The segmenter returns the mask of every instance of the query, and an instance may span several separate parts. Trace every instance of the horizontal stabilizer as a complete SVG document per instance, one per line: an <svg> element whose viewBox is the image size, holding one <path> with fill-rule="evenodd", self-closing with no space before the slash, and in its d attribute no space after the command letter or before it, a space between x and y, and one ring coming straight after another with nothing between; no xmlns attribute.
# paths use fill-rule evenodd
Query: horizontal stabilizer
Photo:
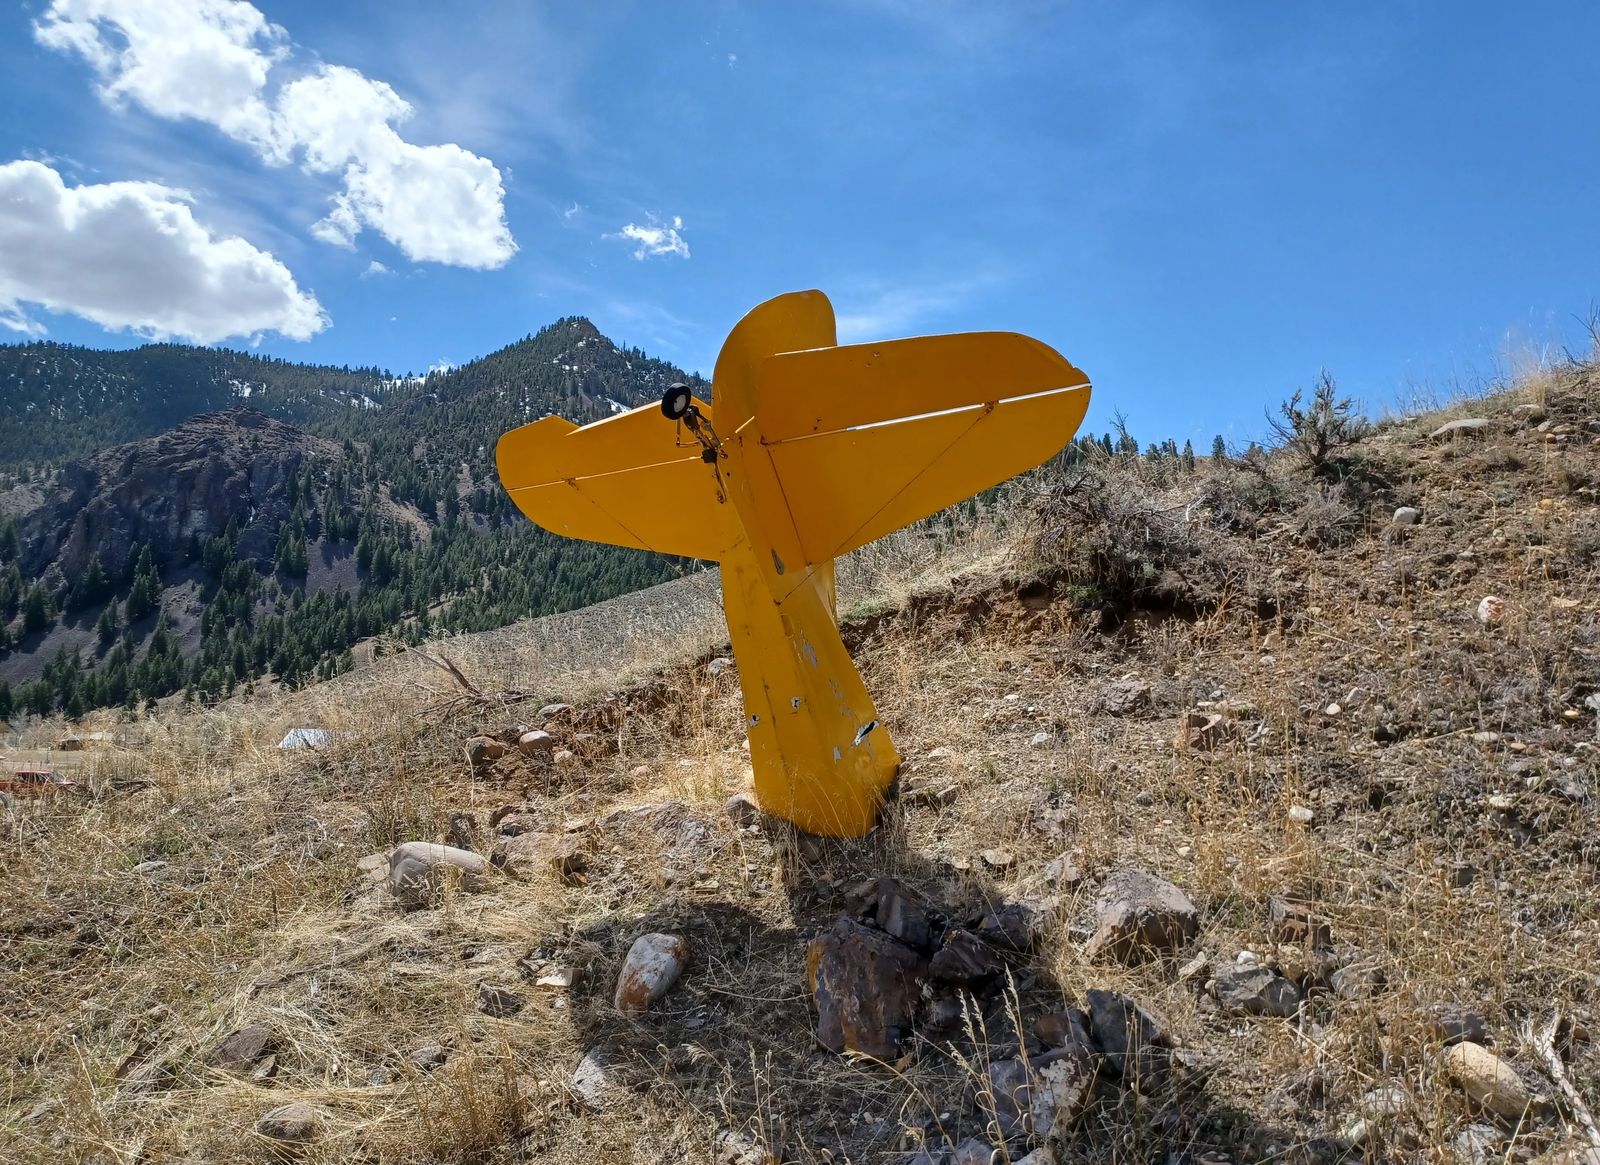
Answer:
<svg viewBox="0 0 1600 1165"><path fill-rule="evenodd" d="M718 503L715 469L701 460L701 446L679 426L666 420L653 404L581 428L559 417L549 417L506 433L495 449L500 479L521 512L542 527L563 536L715 561L740 537L726 506ZM700 411L709 419L710 407L697 401Z"/></svg>

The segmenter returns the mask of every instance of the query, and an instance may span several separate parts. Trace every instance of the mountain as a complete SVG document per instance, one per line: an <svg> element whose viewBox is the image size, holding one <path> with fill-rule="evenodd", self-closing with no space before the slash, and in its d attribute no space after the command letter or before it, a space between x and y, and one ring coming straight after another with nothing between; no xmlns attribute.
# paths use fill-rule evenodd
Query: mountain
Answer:
<svg viewBox="0 0 1600 1165"><path fill-rule="evenodd" d="M463 368L417 378L257 361L275 377L232 408L185 417L173 428L53 466L32 459L0 493L0 720L16 705L40 714L138 702L186 689L191 697L222 695L265 676L290 684L342 670L360 641L384 634L416 642L433 631L488 630L528 616L570 609L675 577L684 566L659 556L559 539L525 522L497 483L492 451L501 432L553 411L585 423L657 398L673 380L704 383L635 349L620 349L582 318L568 318ZM18 419L6 439L16 448L60 448L64 417L101 433L137 429L215 395L217 370L239 354L161 344L116 354L29 344L4 350L0 364L31 351L27 392L0 383L0 412ZM153 386L181 383L185 386L167 400Z"/></svg>

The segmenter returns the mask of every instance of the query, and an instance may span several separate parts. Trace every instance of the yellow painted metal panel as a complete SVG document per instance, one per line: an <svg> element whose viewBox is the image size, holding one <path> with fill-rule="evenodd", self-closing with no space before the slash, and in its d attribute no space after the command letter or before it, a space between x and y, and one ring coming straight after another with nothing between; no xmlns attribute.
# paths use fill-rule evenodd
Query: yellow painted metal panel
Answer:
<svg viewBox="0 0 1600 1165"><path fill-rule="evenodd" d="M1046 344L1015 333L990 332L930 336L769 356L760 369L756 413L764 441L772 443L803 435L834 431L1032 394L1052 389L1087 385L1087 377Z"/></svg>
<svg viewBox="0 0 1600 1165"><path fill-rule="evenodd" d="M786 293L768 300L748 312L732 329L717 357L713 378L714 394L725 434L736 431L755 414L757 390L762 362L775 353L829 347L836 343L834 313L828 297L818 290Z"/></svg>

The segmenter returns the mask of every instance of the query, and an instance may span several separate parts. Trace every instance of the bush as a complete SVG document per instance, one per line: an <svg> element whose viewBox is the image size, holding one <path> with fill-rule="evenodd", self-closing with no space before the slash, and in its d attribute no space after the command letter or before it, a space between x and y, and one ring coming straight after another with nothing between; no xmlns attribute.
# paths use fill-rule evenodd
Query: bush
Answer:
<svg viewBox="0 0 1600 1165"><path fill-rule="evenodd" d="M1370 431L1370 424L1356 413L1352 398L1339 398L1334 379L1325 370L1320 373L1309 403L1303 405L1304 391L1297 389L1291 397L1280 405L1278 416L1268 414L1267 423L1283 448L1297 454L1313 473L1325 476L1339 476L1344 466L1336 455L1364 438Z"/></svg>

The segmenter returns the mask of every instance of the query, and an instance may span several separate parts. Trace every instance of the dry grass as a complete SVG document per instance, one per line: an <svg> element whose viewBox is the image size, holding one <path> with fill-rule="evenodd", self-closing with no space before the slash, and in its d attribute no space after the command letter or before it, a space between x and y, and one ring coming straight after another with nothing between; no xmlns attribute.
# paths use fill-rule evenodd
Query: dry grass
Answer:
<svg viewBox="0 0 1600 1165"><path fill-rule="evenodd" d="M1033 478L961 525L911 532L841 566L842 605L859 615L856 652L913 779L952 780L958 796L943 808L896 803L872 837L837 843L733 826L720 806L747 779L736 681L702 665L723 643L712 576L697 576L602 610L437 645L484 691L528 698L467 708L451 678L416 656L394 657L312 689L156 718L140 743L93 758L95 799L27 806L6 818L0 1144L19 1162L261 1161L271 1156L254 1123L269 1108L304 1099L324 1114L308 1162L714 1161L719 1132L733 1131L789 1162L901 1162L920 1144L984 1134L983 1065L1024 1039L1031 1019L1094 986L1121 989L1159 1017L1184 1052L1177 1081L1144 1099L1108 1090L1061 1150L1065 1161L1444 1159L1474 1114L1441 1075L1424 1005L1448 1000L1482 1014L1497 1048L1546 1093L1553 1089L1518 1033L1555 1009L1592 1028L1600 965L1595 714L1584 706L1600 675L1600 463L1587 426L1600 414L1591 373L1559 368L1538 392L1571 436L1550 445L1514 409L1526 396L1475 402L1498 426L1484 442L1423 443L1436 418L1387 427L1364 446L1372 478L1333 501L1279 464L1182 478L1108 461L1096 494ZM1013 960L1014 991L975 1001L965 1030L893 1067L834 1056L816 1047L804 979L804 942L838 915L849 884L891 872L947 907L1055 893L1052 928L1037 955ZM442 838L453 813L476 819L516 802L588 847L585 878L497 879L484 894L448 893L438 908L403 915L356 871L359 857L405 838ZM1213 966L1247 950L1288 970L1305 953L1272 944L1266 900L1291 891L1312 904L1348 957L1383 970L1383 986L1360 998L1320 991L1296 1020L1231 1017L1178 968L1202 951ZM1174 880L1201 906L1203 931L1180 958L1127 968L1083 958L1084 917L1100 874L1130 863ZM511 759L474 778L460 745L473 732L505 730L557 698L579 706L551 724L583 753L579 767L554 773ZM609 994L629 943L651 929L685 934L694 960L680 985L643 1021L617 1016ZM220 1038L251 1022L273 1030L272 1073L252 1080L206 1062ZM1179 717L1197 706L1229 711L1246 741L1206 754L1173 750ZM570 1090L574 1067L590 1048L608 1057L620 1091L606 1111L592 1112ZM1563 1141L1562 1120L1503 1127L1495 1156L1530 1157ZM1151 706L1126 717L1097 711L1102 687L1129 673L1151 685ZM1338 1143L1377 1087L1405 1097L1359 1149ZM1577 1037L1564 1044L1570 1075L1592 1106L1600 1102L1600 1054ZM325 753L280 753L272 746L297 723L322 723L339 734ZM480 983L511 987L525 1006L503 1019L477 1010ZM1045 864L1068 853L1085 876L1072 888L1043 885ZM1471 612L1487 592L1507 600L1506 620L1484 628ZM540 987L521 968L575 968L571 989ZM446 1065L429 1074L406 1060L424 1044L449 1048ZM1398 533L1386 521L1395 504L1419 505L1424 524ZM1031 512L1044 513L1046 538L1020 536ZM1015 860L997 870L978 855L999 847Z"/></svg>

